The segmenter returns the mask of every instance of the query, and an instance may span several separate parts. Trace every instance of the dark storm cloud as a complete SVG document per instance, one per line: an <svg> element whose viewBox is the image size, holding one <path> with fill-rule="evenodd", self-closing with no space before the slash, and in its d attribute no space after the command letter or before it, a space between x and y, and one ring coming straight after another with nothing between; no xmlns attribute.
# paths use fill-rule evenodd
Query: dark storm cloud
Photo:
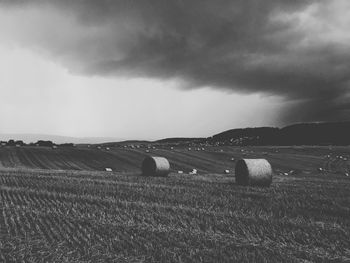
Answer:
<svg viewBox="0 0 350 263"><path fill-rule="evenodd" d="M332 28L324 32L314 25L323 16L330 20L335 9L329 7L327 1L297 0L282 1L278 0L209 0L174 1L156 0L135 1L131 0L116 1L108 0L12 1L0 1L9 7L48 7L74 18L79 27L74 29L79 37L79 30L97 30L94 34L69 44L72 40L68 37L64 39L67 45L56 46L52 43L44 47L64 60L72 70L82 74L110 76L137 76L167 79L175 78L184 81L186 88L209 86L213 88L244 93L259 93L282 96L288 101L294 101L294 105L284 118L295 121L347 119L349 106L344 99L348 95L350 79L350 46L339 39L333 39L342 36L332 34ZM311 22L298 15L314 6L316 8Z"/></svg>

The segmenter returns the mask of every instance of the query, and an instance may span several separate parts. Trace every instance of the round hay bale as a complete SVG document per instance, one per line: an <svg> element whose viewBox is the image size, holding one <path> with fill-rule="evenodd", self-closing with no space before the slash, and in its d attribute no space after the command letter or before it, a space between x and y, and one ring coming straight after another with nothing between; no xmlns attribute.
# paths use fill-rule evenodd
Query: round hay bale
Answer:
<svg viewBox="0 0 350 263"><path fill-rule="evenodd" d="M142 174L148 176L166 176L169 174L170 170L170 165L167 159L163 157L156 157L148 156L143 160L142 167Z"/></svg>
<svg viewBox="0 0 350 263"><path fill-rule="evenodd" d="M265 159L240 159L237 163L235 167L235 176L237 185L252 186L270 186L272 179L272 169L270 163Z"/></svg>

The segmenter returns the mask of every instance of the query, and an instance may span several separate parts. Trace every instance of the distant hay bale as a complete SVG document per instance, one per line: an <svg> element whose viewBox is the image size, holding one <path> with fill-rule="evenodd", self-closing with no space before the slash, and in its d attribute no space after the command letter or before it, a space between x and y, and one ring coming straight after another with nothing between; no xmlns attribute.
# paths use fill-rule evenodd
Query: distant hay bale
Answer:
<svg viewBox="0 0 350 263"><path fill-rule="evenodd" d="M156 157L148 156L143 160L142 167L142 174L148 176L166 176L169 174L170 170L170 165L167 159L163 157Z"/></svg>
<svg viewBox="0 0 350 263"><path fill-rule="evenodd" d="M114 171L111 169L113 168L105 168L105 171L110 172Z"/></svg>
<svg viewBox="0 0 350 263"><path fill-rule="evenodd" d="M270 186L272 179L272 169L270 163L265 159L240 159L237 163L235 169L235 173L236 183L240 185L251 186Z"/></svg>
<svg viewBox="0 0 350 263"><path fill-rule="evenodd" d="M193 175L197 174L197 169L192 169L191 173L190 171L189 174Z"/></svg>

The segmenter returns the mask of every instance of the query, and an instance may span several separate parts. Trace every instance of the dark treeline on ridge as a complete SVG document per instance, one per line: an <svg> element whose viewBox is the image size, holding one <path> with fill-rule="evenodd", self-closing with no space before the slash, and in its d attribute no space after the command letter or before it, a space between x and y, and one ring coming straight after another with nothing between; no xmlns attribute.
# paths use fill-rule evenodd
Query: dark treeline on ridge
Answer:
<svg viewBox="0 0 350 263"><path fill-rule="evenodd" d="M15 140L11 139L7 141L0 141L0 146L14 146L18 147L27 146L32 146L49 147L53 147L57 146L66 147L73 147L74 145L73 143L69 143L57 144L49 140L38 140L38 141L34 143L34 142L27 144L25 143L21 140Z"/></svg>

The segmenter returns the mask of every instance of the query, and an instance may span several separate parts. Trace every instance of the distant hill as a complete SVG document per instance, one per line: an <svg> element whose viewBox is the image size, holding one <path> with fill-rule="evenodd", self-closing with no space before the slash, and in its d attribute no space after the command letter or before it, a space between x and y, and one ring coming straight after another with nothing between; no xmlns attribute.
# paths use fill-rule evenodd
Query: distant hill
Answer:
<svg viewBox="0 0 350 263"><path fill-rule="evenodd" d="M206 140L206 138L184 138L178 137L180 138L169 138L158 140L157 139L156 143L176 143L189 142L189 141L193 142Z"/></svg>
<svg viewBox="0 0 350 263"><path fill-rule="evenodd" d="M304 123L287 126L283 128L263 127L257 128L235 129L230 130L217 134L210 138L207 139L213 142L230 142L239 145L350 145L350 122L336 122L332 123Z"/></svg>
<svg viewBox="0 0 350 263"><path fill-rule="evenodd" d="M106 146L113 147L119 145L119 146L122 145L135 145L148 144L152 143L151 141L143 140L124 140L126 141L113 142L109 142L101 143L101 145Z"/></svg>
<svg viewBox="0 0 350 263"><path fill-rule="evenodd" d="M223 142L227 141L232 142L236 142L236 144L240 141L248 142L246 141L248 141L253 144L257 144L262 141L263 141L267 144L269 144L273 143L280 130L279 128L267 127L259 127L255 128L251 128L233 129L217 134L208 139L211 141L218 142Z"/></svg>
<svg viewBox="0 0 350 263"><path fill-rule="evenodd" d="M233 145L350 145L350 122L334 122L332 123L303 123L290 125L283 128L271 127L265 127L243 128L229 130L219 133L207 138L169 138L156 141L158 143L208 143L212 144L221 143Z"/></svg>

